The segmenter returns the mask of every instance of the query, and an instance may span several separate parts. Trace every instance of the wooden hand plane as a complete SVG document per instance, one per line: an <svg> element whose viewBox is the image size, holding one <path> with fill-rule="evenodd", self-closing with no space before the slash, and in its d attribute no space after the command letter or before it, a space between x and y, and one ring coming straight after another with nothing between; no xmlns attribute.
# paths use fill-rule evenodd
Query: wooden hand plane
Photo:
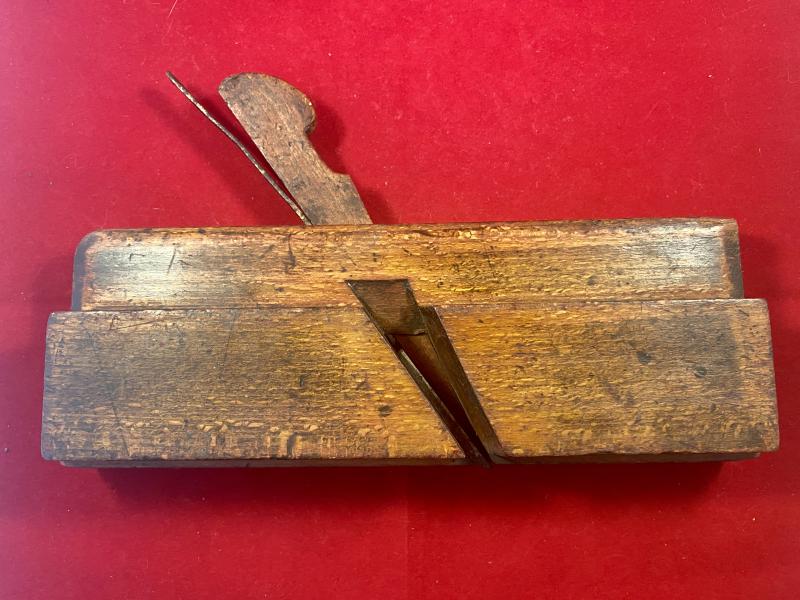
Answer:
<svg viewBox="0 0 800 600"><path fill-rule="evenodd" d="M302 93L280 80L256 73L226 78L219 91L264 158L258 157L172 77L173 83L238 146L305 224L292 227L120 230L92 232L80 243L75 260L72 311L52 314L48 326L42 438L42 456L77 466L222 466L519 463L548 461L709 460L745 458L778 448L778 428L768 315L765 302L743 298L737 224L727 219L676 219L417 225L373 225L350 178L327 169L306 137L316 121L312 105Z"/></svg>

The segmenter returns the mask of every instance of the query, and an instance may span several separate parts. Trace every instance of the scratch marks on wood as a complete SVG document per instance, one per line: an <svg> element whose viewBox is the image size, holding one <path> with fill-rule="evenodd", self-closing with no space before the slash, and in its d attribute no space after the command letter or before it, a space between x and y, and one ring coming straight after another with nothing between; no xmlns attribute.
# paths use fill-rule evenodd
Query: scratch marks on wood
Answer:
<svg viewBox="0 0 800 600"><path fill-rule="evenodd" d="M240 310L233 310L226 338L225 340L223 354L220 366L220 374L224 374L227 364L229 350L237 322L240 315Z"/></svg>
<svg viewBox="0 0 800 600"><path fill-rule="evenodd" d="M118 402L119 391L124 390L125 380L124 378L115 386L114 382L102 377L99 380L101 385L101 389L105 392L108 405L113 415L114 427L118 436L125 457L130 458L131 454L129 448L126 435L126 428L124 427L119 415ZM98 346L93 333L87 326L86 322L81 321L80 327L91 349L95 363L102 373L105 371L103 357Z"/></svg>
<svg viewBox="0 0 800 600"><path fill-rule="evenodd" d="M466 307L439 307L445 328L504 448L518 449L514 456L521 460L551 455L688 453L693 454L753 453L776 449L778 441L772 360L769 355L769 326L765 304L758 300L657 301L653 302L609 302L535 303L477 309ZM535 349L536 361L532 366L527 353L520 353L520 346ZM743 433L755 427L762 442L754 445L755 436Z"/></svg>
<svg viewBox="0 0 800 600"><path fill-rule="evenodd" d="M173 250L167 269L167 274L169 274L170 273L176 257L177 251L177 246L173 246Z"/></svg>
<svg viewBox="0 0 800 600"><path fill-rule="evenodd" d="M58 313L50 322L49 340L65 339L66 347L47 376L43 421L43 446L47 457L64 461L155 460L202 460L222 458L248 460L286 459L338 461L347 456L367 461L387 458L401 462L453 463L465 459L425 398L365 317L362 309L224 309ZM56 343L49 343L47 365L54 365ZM157 328L133 327L134 321L161 323ZM116 431L125 432L126 439L117 439Z"/></svg>
<svg viewBox="0 0 800 600"><path fill-rule="evenodd" d="M485 411L486 429L497 433L499 458L510 462L600 454L613 457L738 456L776 448L778 437L766 308L757 301L715 299L741 297L735 222L721 220L670 220L458 225L119 231L97 233L76 260L76 306L84 312L56 313L49 322L43 424L45 457L80 463L229 460L382 461L466 462L417 384L373 327L344 281L354 279L391 280L411 278L421 312L434 309L442 318L439 328L463 366L449 386L465 382L473 388L467 408ZM431 349L415 339L429 324L390 332L407 336L403 355L425 358ZM432 347L441 360L443 344ZM421 380L436 378L432 369Z"/></svg>
<svg viewBox="0 0 800 600"><path fill-rule="evenodd" d="M287 253L284 272L288 274L292 272L295 268L297 264L296 258L294 254L292 246L292 242L293 236L290 234L286 236Z"/></svg>
<svg viewBox="0 0 800 600"><path fill-rule="evenodd" d="M531 223L412 226L350 226L302 228L207 229L202 235L196 230L111 231L94 234L91 252L78 257L76 284L81 309L225 307L286 306L358 306L358 302L343 283L349 279L410 279L420 303L429 305L575 299L640 300L644 299L741 297L738 258L735 222L722 220L629 220L592 223ZM151 260L128 260L130 236L137 235L137 251L150 256L164 256L164 263ZM188 256L193 268L175 272ZM275 254L261 258L269 246L276 248Z"/></svg>

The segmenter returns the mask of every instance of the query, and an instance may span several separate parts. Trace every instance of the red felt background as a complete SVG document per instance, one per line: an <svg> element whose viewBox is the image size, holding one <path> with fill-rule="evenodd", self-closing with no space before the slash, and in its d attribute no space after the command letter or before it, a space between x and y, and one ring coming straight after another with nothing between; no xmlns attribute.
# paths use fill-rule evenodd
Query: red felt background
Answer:
<svg viewBox="0 0 800 600"><path fill-rule="evenodd" d="M4 598L678 598L794 598L800 587L800 410L797 404L800 258L797 252L800 163L800 10L783 0L716 2L278 2L264 1L220 3L189 0L90 2L3 2L0 7L0 595ZM278 75L306 92L318 108L318 128L312 137L326 162L353 177L373 218L379 223L622 217L729 216L740 220L746 293L770 300L783 449L759 460L728 464L459 468L143 471L69 469L40 459L38 446L46 314L69 307L72 250L84 234L97 228L296 224L296 219L230 144L171 87L162 73L169 68L222 113L215 86L230 73L252 70Z"/></svg>

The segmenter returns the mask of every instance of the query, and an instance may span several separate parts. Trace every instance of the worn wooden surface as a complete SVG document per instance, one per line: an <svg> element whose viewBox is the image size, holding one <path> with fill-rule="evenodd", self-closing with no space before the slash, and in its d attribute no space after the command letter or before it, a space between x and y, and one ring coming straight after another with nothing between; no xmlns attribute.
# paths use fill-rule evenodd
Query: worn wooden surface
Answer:
<svg viewBox="0 0 800 600"><path fill-rule="evenodd" d="M43 431L43 455L71 464L130 465L280 464L510 462L569 459L640 460L739 458L776 448L778 438L768 321L764 302L743 300L736 224L732 220L672 220L576 222L105 231L87 235L76 255L73 309L80 312L54 314L49 326Z"/></svg>
<svg viewBox="0 0 800 600"><path fill-rule="evenodd" d="M48 327L42 446L43 456L71 463L209 461L302 460L303 464L369 461L444 463L462 460L464 456L417 387L360 308L331 309L207 310L54 313Z"/></svg>
<svg viewBox="0 0 800 600"><path fill-rule="evenodd" d="M313 225L372 223L350 176L333 172L324 164L307 138L307 134L313 130L316 116L311 102L298 90L282 80L259 73L245 73L230 76L221 83L219 92L308 219Z"/></svg>
<svg viewBox="0 0 800 600"><path fill-rule="evenodd" d="M77 464L112 462L246 461L302 459L307 464L324 459L437 463L463 460L463 455L422 394L360 308L336 307L317 309L237 309L55 313L49 326L43 429L44 456ZM768 323L764 302L749 300L585 302L439 307L438 313L471 385L500 443L493 459L503 462L598 455L613 458L737 457L774 449L778 440Z"/></svg>
<svg viewBox="0 0 800 600"><path fill-rule="evenodd" d="M448 342L437 314L429 307L420 307L407 280L360 280L347 282L363 306L379 333L393 349L401 362L421 388L443 422L471 462L486 465L490 462L488 444L494 437L473 394L464 395L461 383L466 383L464 374L458 363L458 359ZM482 418L478 426L473 416L479 412ZM485 425L482 436L480 425Z"/></svg>
<svg viewBox="0 0 800 600"><path fill-rule="evenodd" d="M442 307L437 310L469 379L499 439L506 459L522 461L550 457L604 456L608 457L699 456L723 453L753 453L774 450L779 443L768 316L763 300L697 301L549 303L471 307Z"/></svg>
<svg viewBox="0 0 800 600"><path fill-rule="evenodd" d="M72 310L149 308L359 305L344 281L351 279L409 278L419 303L436 305L571 299L614 299L723 298L742 296L736 222L730 220L690 219L567 222L374 226L250 228L102 231L87 235L76 254Z"/></svg>

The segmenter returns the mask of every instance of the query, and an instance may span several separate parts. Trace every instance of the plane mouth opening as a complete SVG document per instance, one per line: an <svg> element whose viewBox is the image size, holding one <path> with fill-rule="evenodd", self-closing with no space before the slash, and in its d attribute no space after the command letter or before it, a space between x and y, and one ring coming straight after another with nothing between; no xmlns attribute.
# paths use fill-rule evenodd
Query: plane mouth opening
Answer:
<svg viewBox="0 0 800 600"><path fill-rule="evenodd" d="M487 467L494 463L499 450L499 441L482 408L434 307L418 305L408 279L347 280L347 284L358 299L377 330L394 352L460 447L469 462Z"/></svg>

